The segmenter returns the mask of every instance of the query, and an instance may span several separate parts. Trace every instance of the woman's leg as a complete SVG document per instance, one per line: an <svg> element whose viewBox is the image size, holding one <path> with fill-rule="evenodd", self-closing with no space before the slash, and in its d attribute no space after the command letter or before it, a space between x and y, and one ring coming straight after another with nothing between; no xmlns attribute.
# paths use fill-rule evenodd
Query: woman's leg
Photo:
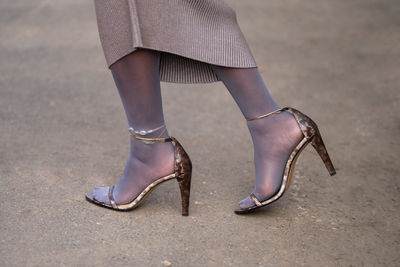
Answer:
<svg viewBox="0 0 400 267"><path fill-rule="evenodd" d="M124 107L128 122L128 127L132 127L136 130L147 130L157 128L165 123L163 114L159 75L159 52L145 49L140 49L120 59L110 67L112 74ZM146 144L130 136L130 153L122 176L119 182L114 189L114 198L118 205L131 201L135 197L149 184L158 178L173 172L174 160L173 145L169 142L165 143L159 142L152 144ZM108 187L95 187L93 194L97 200L108 203ZM143 136L147 138L154 137L159 137L165 128L161 128L153 133ZM165 131L160 137L167 137L169 132Z"/></svg>
<svg viewBox="0 0 400 267"><path fill-rule="evenodd" d="M276 192L281 183L286 162L291 152L301 139L302 134L295 120L291 114L284 112L264 118L247 122L254 146L254 160L256 176L256 183L253 192L258 199L262 200ZM230 68L213 65L214 70L218 76L223 82L238 105L245 118L256 117L273 111L280 108L271 96L257 68ZM249 197L238 203L240 207L245 208L254 205L253 200Z"/></svg>

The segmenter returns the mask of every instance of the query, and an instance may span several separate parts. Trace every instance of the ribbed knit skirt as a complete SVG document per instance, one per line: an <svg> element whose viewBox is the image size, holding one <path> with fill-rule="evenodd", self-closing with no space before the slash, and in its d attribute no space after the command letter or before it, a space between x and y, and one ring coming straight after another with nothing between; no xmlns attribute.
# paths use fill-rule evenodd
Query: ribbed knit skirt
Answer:
<svg viewBox="0 0 400 267"><path fill-rule="evenodd" d="M123 57L140 48L145 48L160 51L160 67L159 72L161 81L180 83L200 83L215 82L220 80L213 70L210 64L229 67L242 68L257 67L256 63L242 32L238 24L235 10L222 0L94 0L100 39L108 67Z"/></svg>

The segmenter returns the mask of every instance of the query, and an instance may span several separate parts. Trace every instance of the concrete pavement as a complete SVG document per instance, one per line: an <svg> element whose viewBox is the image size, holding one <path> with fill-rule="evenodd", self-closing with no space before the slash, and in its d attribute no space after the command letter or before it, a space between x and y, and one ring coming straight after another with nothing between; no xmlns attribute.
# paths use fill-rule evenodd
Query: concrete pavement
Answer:
<svg viewBox="0 0 400 267"><path fill-rule="evenodd" d="M194 165L190 213L189 217L180 216L180 198L177 184L173 181L160 185L137 210L126 213L100 208L85 201L84 194L94 186L115 184L121 175L128 153L129 138L124 111L101 50L92 1L43 0L25 1L0 0L0 266L163 266L165 260L175 266L399 266L400 234L398 156L400 149L400 16L400 3L394 0L282 1L252 1L226 0L237 12L238 20L273 95L282 106L294 106L309 115L318 123L338 174L330 178L316 153L307 147L297 163L292 187L278 203L247 216L234 215L233 210L237 202L251 192L254 181L251 143L244 119L222 83L188 85L162 83L165 114L170 133L179 139L191 157Z"/></svg>

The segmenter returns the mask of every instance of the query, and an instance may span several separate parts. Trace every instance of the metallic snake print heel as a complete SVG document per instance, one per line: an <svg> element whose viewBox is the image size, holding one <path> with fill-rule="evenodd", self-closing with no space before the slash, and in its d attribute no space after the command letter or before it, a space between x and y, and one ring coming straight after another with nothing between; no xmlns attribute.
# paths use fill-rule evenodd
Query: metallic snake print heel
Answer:
<svg viewBox="0 0 400 267"><path fill-rule="evenodd" d="M316 124L312 119L294 108L286 107L267 114L252 118L248 118L247 121L250 121L263 118L286 111L292 114L296 120L303 134L303 139L299 142L290 155L285 167L280 188L275 194L261 201L257 199L255 195L251 192L250 196L255 203L256 204L247 208L239 208L235 210L235 213L240 214L244 214L249 213L257 209L270 204L279 199L288 189L290 185L293 173L294 167L298 157L305 147L306 147L310 142L318 153L325 165L330 175L332 176L336 174L336 172L328 153Z"/></svg>
<svg viewBox="0 0 400 267"><path fill-rule="evenodd" d="M132 130L130 132L131 136L148 144L156 142L171 142L174 147L174 172L168 175L159 178L149 185L130 202L122 204L117 204L113 197L114 185L109 187L108 196L110 204L98 201L95 197L91 197L86 194L86 199L95 204L108 208L121 211L128 211L138 207L155 188L158 185L164 182L172 179L176 179L179 185L182 203L182 216L188 216L189 212L189 204L192 168L192 164L188 155L181 145L174 137L162 138L146 138L135 135Z"/></svg>

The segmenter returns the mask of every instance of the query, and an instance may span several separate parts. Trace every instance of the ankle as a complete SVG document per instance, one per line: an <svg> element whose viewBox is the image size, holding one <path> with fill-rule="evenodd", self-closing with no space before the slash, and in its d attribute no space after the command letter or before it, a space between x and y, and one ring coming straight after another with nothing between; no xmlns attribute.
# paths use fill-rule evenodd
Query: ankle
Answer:
<svg viewBox="0 0 400 267"><path fill-rule="evenodd" d="M135 129L131 127L128 129L131 134L130 139L130 156L140 161L145 162L150 158L153 159L173 152L173 147L171 142L163 142L162 138L168 138L169 136L166 126L163 124L159 126L151 129L146 129L146 127L142 127L145 129Z"/></svg>
<svg viewBox="0 0 400 267"><path fill-rule="evenodd" d="M145 161L150 158L153 159L156 157L161 157L166 155L167 154L172 154L173 152L173 145L169 142L156 142L152 144L147 144L139 140L132 137L130 137L130 156L137 159L141 161Z"/></svg>
<svg viewBox="0 0 400 267"><path fill-rule="evenodd" d="M282 130L287 130L288 126L292 126L297 125L297 123L292 115L287 112L280 112L282 113L274 114L272 115L267 117L249 121L247 123L248 128L251 133L260 134L266 134L272 132L276 132Z"/></svg>

